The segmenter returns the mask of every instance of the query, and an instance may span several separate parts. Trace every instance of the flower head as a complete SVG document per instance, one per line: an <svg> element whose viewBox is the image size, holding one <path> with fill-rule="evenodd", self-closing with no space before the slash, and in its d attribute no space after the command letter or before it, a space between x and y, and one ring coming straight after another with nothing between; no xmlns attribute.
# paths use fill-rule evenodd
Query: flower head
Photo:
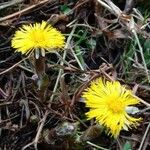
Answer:
<svg viewBox="0 0 150 150"><path fill-rule="evenodd" d="M130 90L128 90L118 82L116 81L105 81L101 78L100 78L95 81L92 82L90 87L85 90L87 91L84 92L82 97L85 98L85 103L87 107L89 107L90 111L86 113L89 120L90 119L95 118L97 122L98 122L106 127L111 135L116 138L119 134L122 129L127 129L137 125L141 118L136 118L132 117L127 114L126 109L128 106L138 104L139 100L135 98Z"/></svg>
<svg viewBox="0 0 150 150"><path fill-rule="evenodd" d="M42 54L45 53L42 51L48 50L46 51L51 51L56 48L63 48L65 43L65 37L56 29L50 25L46 23L48 22L42 21L42 23L36 23L32 25L33 24L28 25L24 25L17 31L16 32L12 40L12 47L16 49L17 52L21 52L23 54L28 54L34 50L40 49Z"/></svg>

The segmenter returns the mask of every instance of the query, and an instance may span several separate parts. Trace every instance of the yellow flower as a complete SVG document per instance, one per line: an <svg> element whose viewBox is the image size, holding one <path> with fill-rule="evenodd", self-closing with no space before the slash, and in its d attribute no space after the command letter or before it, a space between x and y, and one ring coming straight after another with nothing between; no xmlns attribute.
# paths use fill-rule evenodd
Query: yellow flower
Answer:
<svg viewBox="0 0 150 150"><path fill-rule="evenodd" d="M33 24L28 25L24 25L17 31L16 32L12 40L12 44L11 42L12 47L16 49L17 52L21 52L23 54L28 54L33 51L39 49L41 50L41 54L44 54L45 52L45 50L50 51L51 51L56 48L63 48L65 43L65 38L58 30L54 28L46 22L44 21L41 22L43 23L36 23L32 25Z"/></svg>
<svg viewBox="0 0 150 150"><path fill-rule="evenodd" d="M115 81L105 81L101 78L98 79L92 82L90 87L85 90L87 91L84 92L82 97L85 98L85 103L88 108L89 106L89 112L86 113L86 114L89 120L90 119L95 118L97 122L98 122L106 127L111 135L116 138L119 134L122 129L127 129L137 125L141 118L136 118L132 117L127 114L126 109L128 106L138 104L139 102L140 101L133 96L131 91L126 89L123 85L122 87L119 82Z"/></svg>

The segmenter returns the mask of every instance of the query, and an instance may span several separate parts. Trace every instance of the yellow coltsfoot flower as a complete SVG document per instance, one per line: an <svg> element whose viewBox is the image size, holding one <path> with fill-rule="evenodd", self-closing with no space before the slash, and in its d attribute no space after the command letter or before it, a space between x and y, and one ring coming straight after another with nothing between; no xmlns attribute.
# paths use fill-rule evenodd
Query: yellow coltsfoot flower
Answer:
<svg viewBox="0 0 150 150"><path fill-rule="evenodd" d="M97 122L98 122L102 125L103 125L109 130L109 134L116 138L119 134L122 129L127 129L132 127L138 125L139 121L141 121L141 118L136 118L132 117L127 114L126 109L127 107L132 105L139 104L139 100L134 97L132 93L132 91L128 90L117 81L105 81L101 78L99 78L91 83L91 86L85 90L82 97L85 98L85 103L88 108L89 106L89 112L86 113L86 114L89 120L90 119L95 118Z"/></svg>
<svg viewBox="0 0 150 150"><path fill-rule="evenodd" d="M14 36L12 39L12 44L11 42L12 47L16 49L17 52L21 52L23 54L28 54L35 50L35 51L39 51L36 53L42 53L40 54L45 55L45 50L50 51L52 51L57 48L63 48L65 43L65 37L55 28L54 28L46 22L44 21L41 22L43 23L37 23L28 25L24 25L17 31L16 31Z"/></svg>

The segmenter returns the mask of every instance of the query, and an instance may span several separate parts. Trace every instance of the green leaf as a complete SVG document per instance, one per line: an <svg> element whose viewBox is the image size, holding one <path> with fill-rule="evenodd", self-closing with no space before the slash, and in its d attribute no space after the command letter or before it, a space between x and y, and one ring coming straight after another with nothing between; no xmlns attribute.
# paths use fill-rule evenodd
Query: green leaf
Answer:
<svg viewBox="0 0 150 150"><path fill-rule="evenodd" d="M146 40L144 43L144 48L145 52L144 50L144 56L147 67L149 67L150 65L150 58L149 60L150 56L150 40Z"/></svg>
<svg viewBox="0 0 150 150"><path fill-rule="evenodd" d="M150 40L146 40L144 43L144 48L146 49L150 49Z"/></svg>
<svg viewBox="0 0 150 150"><path fill-rule="evenodd" d="M63 4L65 5L61 5L60 8L61 12L65 14L67 14L72 10L67 6L69 5Z"/></svg>
<svg viewBox="0 0 150 150"><path fill-rule="evenodd" d="M128 141L124 144L123 149L124 150L132 150L131 145L132 144Z"/></svg>

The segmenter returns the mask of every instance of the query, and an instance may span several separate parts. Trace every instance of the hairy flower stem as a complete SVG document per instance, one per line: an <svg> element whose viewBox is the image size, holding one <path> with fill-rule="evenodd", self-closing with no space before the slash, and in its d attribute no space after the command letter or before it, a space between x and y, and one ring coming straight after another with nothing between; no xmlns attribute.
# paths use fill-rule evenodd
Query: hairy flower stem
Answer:
<svg viewBox="0 0 150 150"><path fill-rule="evenodd" d="M39 56L39 57L37 60L35 57L35 70L37 75L40 80L45 73L45 57Z"/></svg>
<svg viewBox="0 0 150 150"><path fill-rule="evenodd" d="M41 102L45 102L46 98L46 96L49 80L48 76L45 72L45 65L46 67L45 62L45 57L39 56L39 57L37 60L35 57L35 65L34 63L35 67L35 71L37 75L38 79L37 81L38 91L38 95L39 99Z"/></svg>

